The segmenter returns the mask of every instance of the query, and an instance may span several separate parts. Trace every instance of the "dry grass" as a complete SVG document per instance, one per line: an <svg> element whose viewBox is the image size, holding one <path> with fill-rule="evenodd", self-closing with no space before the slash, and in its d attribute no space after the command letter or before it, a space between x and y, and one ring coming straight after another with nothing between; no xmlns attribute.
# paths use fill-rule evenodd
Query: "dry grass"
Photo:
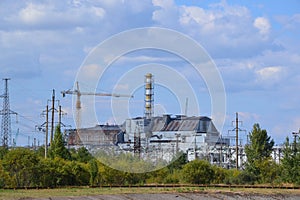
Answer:
<svg viewBox="0 0 300 200"><path fill-rule="evenodd" d="M48 189L12 190L0 190L0 200L10 200L32 198L42 198L55 197L78 196L91 196L107 194L122 194L137 193L141 194L158 193L185 193L189 192L206 193L212 193L240 194L258 194L271 195L290 194L300 195L300 190L283 189L279 190L277 189L239 188L210 188L188 187L174 188L170 187L162 188L151 187L143 188L145 187L137 188L92 188L83 187L79 188L70 188L52 189Z"/></svg>

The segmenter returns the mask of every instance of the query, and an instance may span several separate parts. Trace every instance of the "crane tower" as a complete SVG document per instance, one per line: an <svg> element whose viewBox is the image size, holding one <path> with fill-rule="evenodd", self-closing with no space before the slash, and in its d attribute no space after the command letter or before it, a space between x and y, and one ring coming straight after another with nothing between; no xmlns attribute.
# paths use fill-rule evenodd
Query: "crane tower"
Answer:
<svg viewBox="0 0 300 200"><path fill-rule="evenodd" d="M103 96L120 97L126 97L133 98L133 96L131 95L118 94L112 93L101 93L85 92L81 92L79 87L79 83L77 81L76 84L76 89L72 90L62 91L61 92L64 98L66 94L75 95L77 96L76 101L76 118L77 126L80 127L81 127L81 102L80 98L82 95L97 96Z"/></svg>
<svg viewBox="0 0 300 200"><path fill-rule="evenodd" d="M85 92L81 92L79 88L79 84L80 83L76 82L76 89L74 90L70 90L70 89L66 91L61 91L61 92L64 98L66 94L76 95L77 96L76 103L76 109L81 109L81 102L80 97L83 95L101 96L105 96L120 97L128 97L133 98L133 96L131 95L126 95L110 93L101 93Z"/></svg>

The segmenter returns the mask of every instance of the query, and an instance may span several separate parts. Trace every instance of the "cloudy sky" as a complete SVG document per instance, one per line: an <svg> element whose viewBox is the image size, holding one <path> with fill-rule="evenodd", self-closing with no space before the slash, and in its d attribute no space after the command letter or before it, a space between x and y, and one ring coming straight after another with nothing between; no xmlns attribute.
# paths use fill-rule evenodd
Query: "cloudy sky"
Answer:
<svg viewBox="0 0 300 200"><path fill-rule="evenodd" d="M160 27L175 30L190 37L203 47L215 63L223 79L226 95L226 117L223 129L219 130L224 136L232 129L231 122L235 117L235 112L239 112L243 124L242 129L250 131L254 123L259 123L275 139L276 143L282 143L286 136L290 136L292 131L298 131L300 127L300 68L300 2L296 0L250 0L246 1L230 0L225 1L205 0L91 0L70 0L66 1L54 0L28 0L20 1L0 0L0 78L11 77L9 84L11 109L19 113L18 124L13 116L12 124L13 138L19 128L18 143L27 144L29 135L31 142L33 137L37 137L42 142L41 133L35 130L35 126L43 123L46 119L41 115L52 93L52 89L56 89L56 95L67 114L63 117L64 123L74 126L71 95L62 98L60 91L72 88L80 67L93 48L111 36L130 29L145 27ZM195 77L192 69L181 59L166 52L142 50L122 57L108 71L101 84L97 88L97 92L112 92L116 82L133 66L154 63L165 65L178 71L188 80L200 99L199 105L195 105L191 102L188 108L188 115L211 115L210 96L201 77ZM180 114L173 93L167 88L157 85L155 92L156 114L168 113ZM110 97L98 97L96 101L97 115L100 123L115 123L111 115ZM140 86L134 93L134 99L130 100L132 105L130 117L143 116L143 90ZM81 84L81 90L89 90L88 85ZM194 113L195 108L192 106L200 106L200 113ZM0 82L0 90L3 94L3 82ZM198 86L203 89L197 90Z"/></svg>

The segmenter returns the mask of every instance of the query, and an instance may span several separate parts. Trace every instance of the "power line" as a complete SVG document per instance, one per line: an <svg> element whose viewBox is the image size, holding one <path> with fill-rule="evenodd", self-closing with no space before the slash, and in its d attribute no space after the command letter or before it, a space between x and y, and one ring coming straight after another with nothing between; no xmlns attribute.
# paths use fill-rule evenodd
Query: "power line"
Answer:
<svg viewBox="0 0 300 200"><path fill-rule="evenodd" d="M49 125L51 126L50 133L50 145L52 144L54 132L54 125L58 124L61 127L66 127L66 125L61 122L62 115L66 114L62 111L61 107L60 102L59 100L55 100L55 91L53 88L52 93L52 99L47 101L46 110L44 110L41 114L46 116L46 121L41 125L36 126L39 130L45 132L45 158L47 157L48 145L48 137ZM55 123L55 113L58 113L58 122L56 121ZM51 118L49 117L49 113L51 113ZM51 107L49 109L49 103ZM57 108L58 106L58 110Z"/></svg>

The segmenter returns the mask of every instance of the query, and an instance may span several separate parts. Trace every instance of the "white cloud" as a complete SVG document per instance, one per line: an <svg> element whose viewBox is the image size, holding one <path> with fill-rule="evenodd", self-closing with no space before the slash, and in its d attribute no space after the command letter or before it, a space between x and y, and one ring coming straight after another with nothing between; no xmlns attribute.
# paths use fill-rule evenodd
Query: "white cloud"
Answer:
<svg viewBox="0 0 300 200"><path fill-rule="evenodd" d="M186 25L195 22L200 25L204 26L209 26L213 27L213 21L215 20L216 16L212 13L206 11L202 8L193 6L187 7L188 6L183 6L182 9L182 13L179 19L179 22L184 25Z"/></svg>
<svg viewBox="0 0 300 200"><path fill-rule="evenodd" d="M257 80L255 80L259 83L262 83L266 85L271 85L276 83L282 80L285 76L286 72L284 68L280 66L272 66L270 67L266 67L255 71L255 72L257 76Z"/></svg>
<svg viewBox="0 0 300 200"><path fill-rule="evenodd" d="M103 8L95 7L91 7L91 13L92 13L96 16L102 18L103 18L105 14L105 10Z"/></svg>
<svg viewBox="0 0 300 200"><path fill-rule="evenodd" d="M174 1L172 0L152 0L152 2L154 6L158 6L164 8L168 8L173 6L174 5Z"/></svg>
<svg viewBox="0 0 300 200"><path fill-rule="evenodd" d="M247 7L238 5L229 5L224 1L217 4L211 4L206 8L198 6L177 5L169 3L163 4L159 1L154 5L159 5L159 9L155 10L152 18L158 25L176 29L184 32L196 39L200 44L204 46L213 57L245 57L258 55L267 49L275 48L277 44L270 42L273 38L270 37L271 31L271 26L269 22L266 18L260 18L254 19L250 11ZM252 24L255 20L255 26Z"/></svg>
<svg viewBox="0 0 300 200"><path fill-rule="evenodd" d="M261 35L266 36L269 34L271 27L270 23L268 19L263 17L257 17L254 21L253 25L258 29Z"/></svg>
<svg viewBox="0 0 300 200"><path fill-rule="evenodd" d="M114 7L118 5L126 3L125 2L125 0L97 0L95 1L107 7Z"/></svg>
<svg viewBox="0 0 300 200"><path fill-rule="evenodd" d="M160 7L152 12L152 20L160 25L163 25L170 28L175 28L177 25L178 14L179 8L174 4L173 0L153 0L152 2L154 7Z"/></svg>
<svg viewBox="0 0 300 200"><path fill-rule="evenodd" d="M20 19L24 22L29 24L33 24L37 23L42 19L45 17L45 5L36 5L32 3L29 3L26 8L22 9L19 14Z"/></svg>
<svg viewBox="0 0 300 200"><path fill-rule="evenodd" d="M34 3L30 2L28 3L16 13L12 13L5 16L5 21L11 25L8 26L15 28L15 29L28 27L38 29L62 29L75 28L79 26L87 26L91 24L96 24L104 18L106 13L102 7L93 6L88 4L79 6L81 4L75 4L78 6L71 6L67 4L62 4L55 1L50 1L46 3L37 2L39 3Z"/></svg>

